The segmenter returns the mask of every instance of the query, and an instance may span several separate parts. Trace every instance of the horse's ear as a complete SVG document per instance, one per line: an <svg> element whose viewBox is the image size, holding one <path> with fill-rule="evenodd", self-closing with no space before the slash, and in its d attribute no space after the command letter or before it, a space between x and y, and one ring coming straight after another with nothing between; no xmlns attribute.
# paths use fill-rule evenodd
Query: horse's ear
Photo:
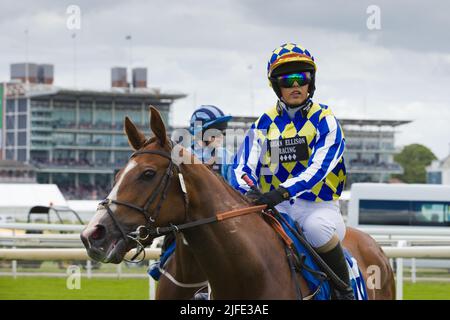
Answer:
<svg viewBox="0 0 450 320"><path fill-rule="evenodd" d="M156 137L160 142L161 146L165 146L167 142L166 129L160 114L158 110L155 107L151 106L150 107L151 116L150 120L150 124L152 132L154 133Z"/></svg>
<svg viewBox="0 0 450 320"><path fill-rule="evenodd" d="M145 135L140 131L130 119L126 115L124 123L124 128L126 135L127 135L130 146L135 150L139 149L143 146L146 141Z"/></svg>

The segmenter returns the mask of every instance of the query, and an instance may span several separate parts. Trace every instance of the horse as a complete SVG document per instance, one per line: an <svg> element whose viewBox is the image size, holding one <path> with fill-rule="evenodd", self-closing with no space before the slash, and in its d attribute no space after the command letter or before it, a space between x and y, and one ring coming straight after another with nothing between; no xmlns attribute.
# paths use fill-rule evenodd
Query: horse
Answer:
<svg viewBox="0 0 450 320"><path fill-rule="evenodd" d="M298 284L303 297L310 294L306 281L299 272L293 279L282 240L260 213L261 207L255 207L249 200L218 177L204 165L192 164L193 157L186 149L173 147L166 134L166 129L159 113L154 107L150 107L150 127L154 136L148 140L127 116L124 128L130 144L135 151L125 167L116 174L116 182L107 199L100 203L96 213L80 236L89 256L94 260L106 263L121 263L126 253L136 245L142 248L151 243L154 238L163 234L176 231L181 233L191 252L195 262L208 280L214 299L298 299ZM381 248L370 236L354 229L348 229L344 244L358 262L365 282L372 276L378 277L375 287L368 286L368 299L394 299L395 292L393 273L388 260ZM188 265L188 258L178 250L175 255L175 270L183 273L183 267ZM369 273L374 265L377 271L375 275ZM177 248L181 248L179 235Z"/></svg>

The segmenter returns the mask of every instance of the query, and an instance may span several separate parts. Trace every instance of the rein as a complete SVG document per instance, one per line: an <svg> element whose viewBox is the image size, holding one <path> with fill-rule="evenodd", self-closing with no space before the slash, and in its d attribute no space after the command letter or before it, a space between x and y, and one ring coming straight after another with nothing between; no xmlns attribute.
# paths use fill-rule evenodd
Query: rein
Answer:
<svg viewBox="0 0 450 320"><path fill-rule="evenodd" d="M231 218L257 212L257 211L266 209L266 205L253 206L224 212L211 217L176 225L171 224L166 227L155 227L154 223L158 216L163 203L167 196L168 189L173 176L173 170L177 171L183 196L185 211L185 217L187 217L189 202L187 191L184 182L184 178L178 165L173 162L169 152L158 150L140 150L133 153L130 157L130 159L136 156L144 154L149 154L158 155L169 160L169 163L162 178L145 203L142 208L132 203L107 198L99 203L99 207L104 207L116 227L120 231L122 238L126 241L131 240L136 243L136 254L129 260L123 259L127 262L139 263L145 259L145 246L141 243L150 237L153 238L165 235L174 232L178 232L203 225L221 221ZM138 226L135 231L127 233L116 218L114 212L110 207L112 204L124 206L137 211L144 215L147 224ZM152 215L148 210L160 194L161 194ZM143 257L138 261L134 260L143 252Z"/></svg>
<svg viewBox="0 0 450 320"><path fill-rule="evenodd" d="M220 213L215 216L194 221L183 224L177 225L173 225L166 227L158 227L153 230L149 230L153 233L150 233L151 236L160 236L168 234L172 232L180 232L187 229L203 225L221 221L232 218L252 213L266 209L267 205L259 205L245 208L228 211Z"/></svg>

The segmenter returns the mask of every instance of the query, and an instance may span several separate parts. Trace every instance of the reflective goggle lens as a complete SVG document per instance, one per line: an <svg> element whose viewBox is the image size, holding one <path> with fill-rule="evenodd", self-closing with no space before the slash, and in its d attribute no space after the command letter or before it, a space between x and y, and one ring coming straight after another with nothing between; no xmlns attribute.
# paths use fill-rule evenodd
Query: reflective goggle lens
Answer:
<svg viewBox="0 0 450 320"><path fill-rule="evenodd" d="M277 80L278 85L283 88L289 88L293 87L293 86L296 81L299 86L303 86L310 83L311 79L310 72L303 72L301 73L297 73L285 75L280 76L276 78Z"/></svg>

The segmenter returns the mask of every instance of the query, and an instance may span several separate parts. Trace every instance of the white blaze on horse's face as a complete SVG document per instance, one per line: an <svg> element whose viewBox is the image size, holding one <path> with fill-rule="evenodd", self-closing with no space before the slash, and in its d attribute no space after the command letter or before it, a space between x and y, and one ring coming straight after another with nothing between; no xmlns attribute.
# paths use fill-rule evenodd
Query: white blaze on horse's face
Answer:
<svg viewBox="0 0 450 320"><path fill-rule="evenodd" d="M121 184L126 176L133 168L137 166L137 162L133 160L131 160L127 165L120 176L119 181L117 182L107 198L113 200L117 200L117 194ZM96 225L103 215L104 214L106 214L106 210L103 206L99 206L94 217L92 219L90 225ZM111 204L110 208L114 211L116 208L116 204Z"/></svg>
<svg viewBox="0 0 450 320"><path fill-rule="evenodd" d="M108 197L108 199L114 200L118 200L117 198L117 194L121 184L126 176L133 168L137 166L137 162L133 160L129 161L129 162L120 176L119 180L111 191Z"/></svg>

